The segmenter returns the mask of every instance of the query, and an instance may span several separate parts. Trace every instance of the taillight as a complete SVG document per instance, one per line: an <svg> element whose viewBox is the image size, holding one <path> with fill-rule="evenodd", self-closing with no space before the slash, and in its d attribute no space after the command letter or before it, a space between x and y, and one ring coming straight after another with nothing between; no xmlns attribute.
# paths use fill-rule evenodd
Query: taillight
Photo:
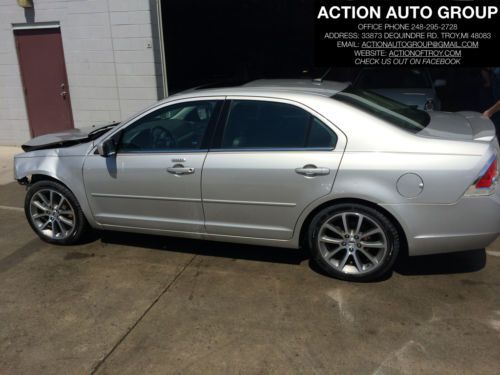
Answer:
<svg viewBox="0 0 500 375"><path fill-rule="evenodd" d="M497 176L497 159L495 158L491 163L487 169L479 180L476 184L476 188L480 189L485 188L489 188L494 184L496 180L495 179Z"/></svg>
<svg viewBox="0 0 500 375"><path fill-rule="evenodd" d="M499 176L498 165L497 157L495 155L488 163L483 170L478 178L474 183L468 190L466 194L470 196L477 195L488 195L493 194L496 185L498 181Z"/></svg>

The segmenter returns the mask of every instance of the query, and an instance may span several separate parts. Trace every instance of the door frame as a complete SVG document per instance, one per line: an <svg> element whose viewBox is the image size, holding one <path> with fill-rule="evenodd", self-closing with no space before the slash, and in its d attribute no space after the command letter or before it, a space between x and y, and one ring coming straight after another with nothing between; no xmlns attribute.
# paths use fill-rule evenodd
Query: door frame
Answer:
<svg viewBox="0 0 500 375"><path fill-rule="evenodd" d="M28 124L30 132L30 136L33 137L35 133L32 125L33 121L32 120L33 116L30 111L26 94L26 83L24 79L23 69L19 54L19 45L16 36L16 31L27 30L52 29L58 29L61 42L61 48L63 63L63 73L66 79L67 86L66 91L68 92L69 106L69 119L73 129L74 127L74 122L72 105L71 100L71 95L69 89L69 82L67 73L61 29L59 21L53 21L51 22L25 23L12 23L12 35L14 40L20 76L22 84L24 102L28 119Z"/></svg>
<svg viewBox="0 0 500 375"><path fill-rule="evenodd" d="M83 184L85 187L85 193L94 222L99 226L112 229L125 228L134 231L146 231L159 234L170 233L188 235L197 235L205 234L205 218L203 206L201 186L203 167L209 150L208 147L213 135L213 132L220 118L225 99L225 96L205 96L201 97L193 97L178 99L157 103L144 110L110 131L95 141L93 147L88 151L84 159L83 166ZM156 200L158 196L134 195L121 195L105 193L103 194L95 194L90 191L88 186L88 180L85 173L87 162L92 158L99 158L106 159L106 165L114 164L116 169L116 158L120 157L141 158L150 158L156 156L161 156L166 159L170 159L173 164L177 163L177 158L181 159L186 155L196 155L203 154L200 168L196 167L199 171L199 184L200 194L199 203L201 210L201 229L194 231L190 231L183 229L163 229L104 223L98 220L95 207L92 201L92 197L105 197L109 198L126 197L133 197L139 199L152 199ZM195 102L204 102L211 101L218 102L213 117L209 122L201 143L199 149L175 149L170 151L166 150L159 151L123 152L117 151L113 156L103 157L98 154L97 149L98 145L107 140L112 139L119 140L124 130L135 124L143 118L156 111L178 104L187 104ZM175 198L171 198L164 201L189 201L194 198Z"/></svg>
<svg viewBox="0 0 500 375"><path fill-rule="evenodd" d="M86 155L91 155L97 153L98 144L117 136L117 134L133 124L137 121L155 111L169 106L177 104L201 101L218 101L222 102L221 107L217 114L217 117L207 130L207 132L204 138L204 142L203 147L196 151L200 152L201 151L205 152L209 151L212 140L214 136L215 129L219 126L222 116L226 99L226 96L222 95L209 96L205 95L196 97L196 96L180 98L177 98L165 101L161 101L152 105L141 112L137 113L105 134L102 138L99 139L89 151ZM178 153L177 151L173 151L173 153ZM163 152L167 154L171 152Z"/></svg>
<svg viewBox="0 0 500 375"><path fill-rule="evenodd" d="M294 241L301 215L315 202L331 194L347 143L347 136L330 120L315 108L289 98L266 96L229 94L226 98L222 113L216 127L203 168L202 189L202 200L205 216L205 230L210 237L219 239L230 238L241 238L252 239L253 244L259 241L285 244ZM317 197L307 203L296 216L290 231L279 231L272 228L280 228L276 226L263 226L259 229L253 223L246 226L255 232L237 233L228 233L214 232L214 228L219 231L223 226L217 227L217 222L222 223L227 221L212 221L207 219L210 215L207 204L228 205L241 205L245 207L251 206L258 207L267 206L285 208L293 208L297 205L295 201L263 200L259 199L251 200L244 200L240 198L223 198L210 196L206 189L207 163L210 167L211 158L231 157L231 155L257 157L263 157L268 161L274 158L273 154L278 155L288 154L292 156L314 154L321 154L326 156L331 155L340 155L338 165L332 170L330 190L324 195ZM255 148L222 148L221 143L227 123L231 103L238 100L243 101L255 101L273 103L286 104L302 110L319 120L337 136L337 142L335 147L320 147L316 148L304 147L293 148L285 147ZM275 237L279 233L283 233L283 238ZM267 229L269 238L263 235ZM232 227L225 225L224 231ZM245 229L243 224L239 228ZM232 228L238 228L235 224Z"/></svg>
<svg viewBox="0 0 500 375"><path fill-rule="evenodd" d="M295 151L323 151L327 152L336 151L340 149L344 151L347 144L347 137L343 131L329 119L314 109L300 102L293 100L284 98L246 95L236 95L232 94L225 97L225 101L215 128L209 148L209 152L252 152ZM234 148L225 149L220 147L224 133L231 103L238 100L245 101L259 101L273 103L287 104L301 109L320 120L337 135L337 143L334 148L325 148L313 149L305 147L297 148L272 148L242 149Z"/></svg>

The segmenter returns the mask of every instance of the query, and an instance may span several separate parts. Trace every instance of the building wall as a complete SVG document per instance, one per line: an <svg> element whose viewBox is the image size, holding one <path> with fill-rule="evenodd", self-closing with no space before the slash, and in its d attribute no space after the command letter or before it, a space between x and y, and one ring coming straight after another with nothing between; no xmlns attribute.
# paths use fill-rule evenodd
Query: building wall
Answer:
<svg viewBox="0 0 500 375"><path fill-rule="evenodd" d="M121 120L140 109L155 102L162 96L161 77L161 66L159 57L155 0L34 0L34 9L24 9L18 6L16 0L0 0L0 145L18 145L30 138L29 128L16 50L12 24L16 23L49 22L58 21L60 24L75 128Z"/></svg>

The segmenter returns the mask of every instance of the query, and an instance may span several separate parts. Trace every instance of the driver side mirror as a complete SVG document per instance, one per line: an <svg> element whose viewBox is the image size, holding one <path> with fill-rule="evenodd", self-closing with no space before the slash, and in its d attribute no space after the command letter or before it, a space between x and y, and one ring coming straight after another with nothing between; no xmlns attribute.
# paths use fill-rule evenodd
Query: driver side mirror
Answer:
<svg viewBox="0 0 500 375"><path fill-rule="evenodd" d="M116 154L116 144L113 138L111 138L104 141L97 145L97 150L100 156L105 157L107 157L112 156Z"/></svg>

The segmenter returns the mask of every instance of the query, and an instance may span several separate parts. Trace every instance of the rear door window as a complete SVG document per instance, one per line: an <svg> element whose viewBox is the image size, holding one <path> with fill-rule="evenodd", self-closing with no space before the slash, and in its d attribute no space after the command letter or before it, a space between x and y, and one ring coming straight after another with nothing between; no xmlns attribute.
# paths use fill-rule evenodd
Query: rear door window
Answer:
<svg viewBox="0 0 500 375"><path fill-rule="evenodd" d="M285 103L245 100L233 100L231 102L222 138L221 148L226 149L305 149L309 148L334 149L338 138L335 133L318 119L313 116L308 112L298 107Z"/></svg>

